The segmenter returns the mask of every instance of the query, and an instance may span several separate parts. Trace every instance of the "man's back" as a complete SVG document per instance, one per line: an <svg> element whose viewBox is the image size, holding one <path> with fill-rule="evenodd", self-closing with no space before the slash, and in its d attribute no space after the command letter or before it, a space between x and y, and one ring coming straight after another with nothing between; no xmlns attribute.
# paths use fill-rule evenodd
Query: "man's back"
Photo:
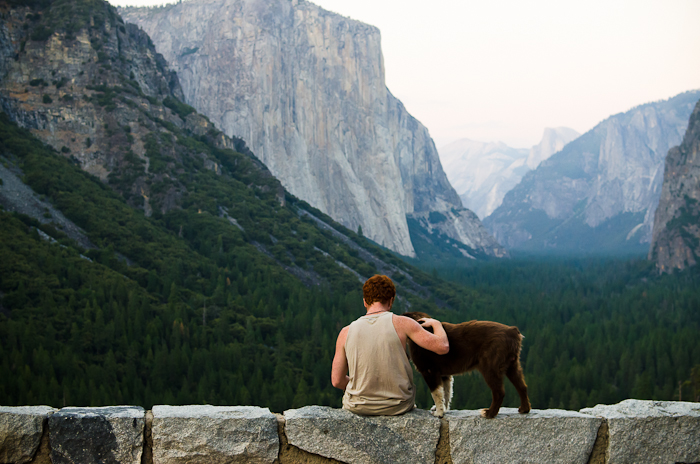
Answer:
<svg viewBox="0 0 700 464"><path fill-rule="evenodd" d="M347 358L350 379L343 397L343 407L358 414L371 415L392 415L401 414L413 409L415 401L415 387L413 383L413 373L403 345L395 329L392 312L381 312L377 314L363 316L350 325L345 343L345 351Z"/></svg>

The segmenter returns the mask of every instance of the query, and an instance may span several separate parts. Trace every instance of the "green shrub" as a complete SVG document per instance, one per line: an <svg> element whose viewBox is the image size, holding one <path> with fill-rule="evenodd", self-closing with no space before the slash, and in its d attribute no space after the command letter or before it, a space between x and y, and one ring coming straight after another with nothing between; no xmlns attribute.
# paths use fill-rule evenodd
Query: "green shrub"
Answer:
<svg viewBox="0 0 700 464"><path fill-rule="evenodd" d="M436 224L441 223L447 220L447 217L442 214L442 213L434 211L433 211L429 213L429 222L432 224Z"/></svg>
<svg viewBox="0 0 700 464"><path fill-rule="evenodd" d="M53 101L51 97L47 94L44 94L42 98L43 103L46 104L51 104Z"/></svg>
<svg viewBox="0 0 700 464"><path fill-rule="evenodd" d="M31 40L36 41L42 42L48 40L53 34L53 30L48 28L43 25L39 25L34 31L31 36Z"/></svg>
<svg viewBox="0 0 700 464"><path fill-rule="evenodd" d="M180 116L183 120L190 114L195 112L194 108L172 97L168 96L163 100L163 104L170 109Z"/></svg>

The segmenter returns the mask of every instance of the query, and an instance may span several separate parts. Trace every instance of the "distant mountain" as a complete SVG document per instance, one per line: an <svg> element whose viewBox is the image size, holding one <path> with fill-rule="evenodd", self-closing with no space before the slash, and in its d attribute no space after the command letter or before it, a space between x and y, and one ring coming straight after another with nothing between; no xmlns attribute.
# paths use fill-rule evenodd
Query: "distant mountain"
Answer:
<svg viewBox="0 0 700 464"><path fill-rule="evenodd" d="M440 157L450 182L459 194L464 206L472 210L482 219L491 214L501 203L506 193L513 188L528 171L535 168L539 163L561 149L567 143L579 136L575 130L563 127L545 129L541 142L529 150L512 148L501 142L486 143L463 139L458 140L439 149Z"/></svg>
<svg viewBox="0 0 700 464"><path fill-rule="evenodd" d="M582 135L573 129L565 127L558 127L556 128L545 128L540 143L532 147L528 155L526 163L530 170L536 169L539 164L547 159L554 154L558 152L568 143Z"/></svg>
<svg viewBox="0 0 700 464"><path fill-rule="evenodd" d="M567 145L559 152L540 164L537 169L526 174L518 185L506 194L503 203L484 222L502 244L509 248L539 251L576 252L616 252L645 250L651 239L652 223L661 190L664 160L669 148L680 143L687 126L690 113L700 97L700 91L689 91L668 100L645 104L608 118L583 135Z"/></svg>
<svg viewBox="0 0 700 464"><path fill-rule="evenodd" d="M143 28L180 77L186 102L216 123L226 134L241 137L289 191L354 231L360 227L366 237L405 256L416 256L407 221L411 218L427 234L439 228L439 235L468 246L470 255L504 256L505 252L475 216L463 208L459 197L446 178L433 142L426 128L408 113L402 103L391 94L385 84L380 32L376 27L332 13L306 1L272 0L206 0L175 3L161 8L126 8L120 10L126 20ZM437 225L427 219L432 212L446 218Z"/></svg>
<svg viewBox="0 0 700 464"><path fill-rule="evenodd" d="M663 273L696 265L700 259L700 102L698 102L690 118L687 131L680 146L671 149L666 158L662 191L654 222L652 241L648 258L656 262L658 269Z"/></svg>
<svg viewBox="0 0 700 464"><path fill-rule="evenodd" d="M459 194L464 206L472 210L481 218L488 216L501 202L506 192L515 186L525 173L529 170L525 163L528 153L527 149L517 149L509 147L502 142L486 143L465 139L460 139L439 149L441 159L449 180Z"/></svg>

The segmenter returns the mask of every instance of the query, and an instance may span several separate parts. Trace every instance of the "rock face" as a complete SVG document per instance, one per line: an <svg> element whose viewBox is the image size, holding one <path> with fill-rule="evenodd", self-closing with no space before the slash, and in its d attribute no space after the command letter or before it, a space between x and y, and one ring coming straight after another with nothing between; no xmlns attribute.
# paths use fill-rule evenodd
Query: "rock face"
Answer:
<svg viewBox="0 0 700 464"><path fill-rule="evenodd" d="M512 148L501 142L486 143L465 139L458 140L439 149L440 158L449 180L459 194L464 206L476 213L479 218L486 218L501 204L506 193L514 187L528 171L536 168L538 164L563 148L566 144L580 135L572 129L564 127L546 128L541 142L529 150Z"/></svg>
<svg viewBox="0 0 700 464"><path fill-rule="evenodd" d="M672 462L692 463L700 462L700 403L643 401L630 399L615 405L602 405L581 410L582 413L598 416L606 420L609 428L609 438L606 453L606 463L649 463Z"/></svg>
<svg viewBox="0 0 700 464"><path fill-rule="evenodd" d="M186 102L208 117L227 134L242 137L289 191L353 230L361 226L365 236L406 256L415 255L406 220L406 215L462 209L460 199L445 176L433 142L427 131L386 88L379 29L324 10L308 2L281 0L205 0L196 2L183 2L161 8L120 10L125 20L139 25L148 33L180 78ZM492 238L487 248L499 247Z"/></svg>
<svg viewBox="0 0 700 464"><path fill-rule="evenodd" d="M51 448L51 460L53 464L98 464L103 463L140 464L143 447L143 433L145 422L145 412L143 408L134 406L117 406L113 407L79 408L68 407L62 409L49 417L49 428Z"/></svg>
<svg viewBox="0 0 700 464"><path fill-rule="evenodd" d="M502 408L494 419L483 419L478 411L448 411L445 416L449 424L450 449L453 463L496 463L519 462L575 463L586 464L593 448L602 419L574 412L561 410L552 410L532 411L527 414L519 414L515 408Z"/></svg>
<svg viewBox="0 0 700 464"><path fill-rule="evenodd" d="M700 254L700 102L698 102L690 118L688 127L681 145L670 150L666 158L663 184L660 200L655 216L649 259L656 261L658 269L662 272L668 272L697 264Z"/></svg>
<svg viewBox="0 0 700 464"><path fill-rule="evenodd" d="M612 116L566 146L559 152L540 164L537 169L525 175L519 184L506 195L502 205L483 221L505 247L541 251L583 252L602 251L644 250L651 239L652 223L661 190L664 160L669 148L679 143L686 129L688 117L700 96L700 91L689 91L668 100L638 106L627 112Z"/></svg>
<svg viewBox="0 0 700 464"><path fill-rule="evenodd" d="M38 10L16 5L4 12L0 32L0 107L17 124L32 131L37 137L77 163L86 171L113 185L134 207L143 208L149 215L155 203L162 212L172 209L178 194L178 187L164 188L162 194L151 194L152 183L166 178L162 173L149 172L148 136L159 121L183 126L181 118L167 110L160 101L166 98L183 98L176 74L169 70L163 57L156 52L148 36L134 25L127 25L107 2L97 2L85 15L73 17L54 2L47 2L44 9ZM53 33L38 38L39 32L53 28ZM28 21L28 15L42 18ZM78 29L71 33L65 31L74 27ZM143 173L133 172L135 168Z"/></svg>
<svg viewBox="0 0 700 464"><path fill-rule="evenodd" d="M43 429L49 415L54 413L56 409L46 406L25 406L21 407L0 407L0 463L9 463L24 464L32 460L40 445Z"/></svg>
<svg viewBox="0 0 700 464"><path fill-rule="evenodd" d="M433 463L440 432L440 421L425 410L415 410L400 416L388 416L362 417L345 410L316 406L309 406L299 409L285 411L285 430L290 444L306 451L347 463Z"/></svg>
<svg viewBox="0 0 700 464"><path fill-rule="evenodd" d="M216 464L221 463L272 463L277 456L279 448L279 438L277 432L277 419L268 409L250 406L218 407L207 405L194 405L190 406L153 406L153 452L154 462L165 464L188 463Z"/></svg>

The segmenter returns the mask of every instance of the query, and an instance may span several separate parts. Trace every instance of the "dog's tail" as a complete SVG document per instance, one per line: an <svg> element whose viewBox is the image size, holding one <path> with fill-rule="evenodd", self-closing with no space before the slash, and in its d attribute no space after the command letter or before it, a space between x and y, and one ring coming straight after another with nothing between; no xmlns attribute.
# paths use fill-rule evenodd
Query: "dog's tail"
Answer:
<svg viewBox="0 0 700 464"><path fill-rule="evenodd" d="M508 346L510 353L517 358L519 358L521 350L522 341L524 337L520 332L518 328L512 325L508 331L510 336L509 339Z"/></svg>

